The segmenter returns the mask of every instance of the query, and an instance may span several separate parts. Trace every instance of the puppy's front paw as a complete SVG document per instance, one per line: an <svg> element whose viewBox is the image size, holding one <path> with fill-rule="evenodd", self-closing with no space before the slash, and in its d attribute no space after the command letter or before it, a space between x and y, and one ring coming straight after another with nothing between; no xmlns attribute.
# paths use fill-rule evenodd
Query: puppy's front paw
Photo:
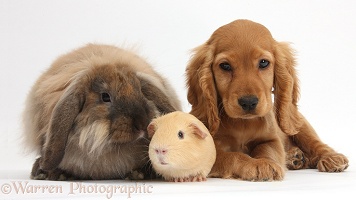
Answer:
<svg viewBox="0 0 356 200"><path fill-rule="evenodd" d="M234 175L235 174L233 169L223 169L219 168L214 165L209 174L208 177L213 178L219 178L228 179L239 178Z"/></svg>
<svg viewBox="0 0 356 200"><path fill-rule="evenodd" d="M240 173L239 174L239 178L250 181L265 181L282 180L284 177L285 171L283 167L279 164L267 159L257 159L252 162L248 163L242 167L242 169Z"/></svg>
<svg viewBox="0 0 356 200"><path fill-rule="evenodd" d="M286 153L286 164L288 169L293 170L303 169L307 168L309 161L309 160L304 154L298 147L293 147L287 152Z"/></svg>
<svg viewBox="0 0 356 200"><path fill-rule="evenodd" d="M322 156L317 164L317 167L319 171L324 172L341 172L348 168L349 164L347 163L349 162L347 158L342 154L336 153L332 153L334 154L327 154Z"/></svg>

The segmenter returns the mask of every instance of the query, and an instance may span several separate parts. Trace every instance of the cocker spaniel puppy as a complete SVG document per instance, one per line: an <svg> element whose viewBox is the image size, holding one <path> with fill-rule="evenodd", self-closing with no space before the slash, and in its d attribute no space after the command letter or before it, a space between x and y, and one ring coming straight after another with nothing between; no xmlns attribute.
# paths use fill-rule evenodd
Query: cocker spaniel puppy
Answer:
<svg viewBox="0 0 356 200"><path fill-rule="evenodd" d="M299 94L298 80L295 70L295 59L293 55L293 51L287 43L278 42L274 40L269 30L262 25L248 20L236 20L217 29L206 43L196 48L186 70L188 93L188 100L192 106L191 113L206 124L213 136L217 150L217 158L210 175L211 177L234 178L255 181L283 180L285 169L317 168L321 172L342 172L348 167L348 159L343 155L336 152L321 141L312 127L298 110L297 105Z"/></svg>

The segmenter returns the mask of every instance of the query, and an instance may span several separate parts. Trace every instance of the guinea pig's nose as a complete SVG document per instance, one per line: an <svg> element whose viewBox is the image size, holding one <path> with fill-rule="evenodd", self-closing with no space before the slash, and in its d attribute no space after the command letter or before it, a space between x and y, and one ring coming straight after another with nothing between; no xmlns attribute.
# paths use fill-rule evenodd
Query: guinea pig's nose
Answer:
<svg viewBox="0 0 356 200"><path fill-rule="evenodd" d="M156 154L165 155L167 153L167 149L163 148L156 148L155 150Z"/></svg>

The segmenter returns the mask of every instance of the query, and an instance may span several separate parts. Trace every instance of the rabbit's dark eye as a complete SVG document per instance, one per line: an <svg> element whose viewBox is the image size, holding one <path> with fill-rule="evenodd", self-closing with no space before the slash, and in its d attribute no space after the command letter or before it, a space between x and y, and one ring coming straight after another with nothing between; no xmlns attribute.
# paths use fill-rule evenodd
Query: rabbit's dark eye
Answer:
<svg viewBox="0 0 356 200"><path fill-rule="evenodd" d="M179 131L178 134L178 138L182 140L183 138L184 140L184 133L181 131Z"/></svg>
<svg viewBox="0 0 356 200"><path fill-rule="evenodd" d="M107 93L101 93L101 98L103 102L111 102L111 98L109 94Z"/></svg>
<svg viewBox="0 0 356 200"><path fill-rule="evenodd" d="M231 71L232 69L230 64L226 62L222 62L224 63L220 63L219 66L222 70L227 71Z"/></svg>
<svg viewBox="0 0 356 200"><path fill-rule="evenodd" d="M262 69L263 69L269 66L270 62L269 61L265 59L261 59L259 62L259 68Z"/></svg>

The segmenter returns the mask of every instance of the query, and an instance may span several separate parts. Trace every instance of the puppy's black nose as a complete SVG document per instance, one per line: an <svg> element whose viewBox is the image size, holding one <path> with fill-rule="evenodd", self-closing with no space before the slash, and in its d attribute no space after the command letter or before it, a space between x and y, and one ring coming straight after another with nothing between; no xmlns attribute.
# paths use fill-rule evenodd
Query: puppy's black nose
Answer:
<svg viewBox="0 0 356 200"><path fill-rule="evenodd" d="M258 98L255 96L245 96L238 99L238 101L239 105L244 109L242 110L249 111L253 111L256 107L258 103Z"/></svg>

